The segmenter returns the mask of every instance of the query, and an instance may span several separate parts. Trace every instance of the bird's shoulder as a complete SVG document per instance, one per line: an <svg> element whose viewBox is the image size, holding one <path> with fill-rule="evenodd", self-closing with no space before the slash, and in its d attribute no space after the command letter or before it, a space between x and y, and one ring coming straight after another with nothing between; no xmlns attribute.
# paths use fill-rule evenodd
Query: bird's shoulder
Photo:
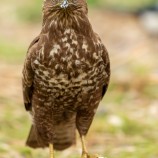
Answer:
<svg viewBox="0 0 158 158"><path fill-rule="evenodd" d="M30 44L27 51L27 56L29 56L33 54L38 46L38 43L40 39L40 35L39 35L35 37Z"/></svg>
<svg viewBox="0 0 158 158"><path fill-rule="evenodd" d="M95 34L96 42L97 40L96 44L99 45L99 49L101 50L103 58L104 57L106 56L106 57L109 63L109 55L107 54L109 54L107 49L103 42L102 41L100 37L97 33L93 33Z"/></svg>

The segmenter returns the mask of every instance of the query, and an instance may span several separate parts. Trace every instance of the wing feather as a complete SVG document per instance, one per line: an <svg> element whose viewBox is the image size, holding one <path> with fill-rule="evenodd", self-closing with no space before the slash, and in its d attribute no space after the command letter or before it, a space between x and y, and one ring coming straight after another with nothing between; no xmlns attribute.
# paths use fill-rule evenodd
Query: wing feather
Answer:
<svg viewBox="0 0 158 158"><path fill-rule="evenodd" d="M107 49L106 48L102 42L99 36L97 35L99 34L95 34L97 39L98 40L100 44L100 48L102 53L102 58L105 66L105 70L107 77L105 81L105 84L103 85L102 92L102 98L103 98L107 91L109 85L111 72L110 69L110 61Z"/></svg>
<svg viewBox="0 0 158 158"><path fill-rule="evenodd" d="M31 43L28 49L27 56L25 60L25 62L23 70L22 86L23 88L23 97L25 108L28 111L32 110L31 109L31 101L32 99L33 87L34 73L31 66L31 58L32 52L33 54L35 49L36 49L38 41L39 41L40 36L37 36Z"/></svg>
<svg viewBox="0 0 158 158"><path fill-rule="evenodd" d="M105 84L102 89L102 98L103 98L107 91L109 84L111 72L110 71L110 62L109 58L108 53L104 45L102 45L103 52L102 56L105 66L105 71L107 74L107 80L105 80Z"/></svg>

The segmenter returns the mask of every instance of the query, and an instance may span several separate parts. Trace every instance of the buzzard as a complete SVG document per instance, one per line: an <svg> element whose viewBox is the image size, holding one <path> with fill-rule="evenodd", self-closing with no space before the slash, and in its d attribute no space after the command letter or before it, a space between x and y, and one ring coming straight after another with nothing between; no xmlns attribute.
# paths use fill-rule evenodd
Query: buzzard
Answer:
<svg viewBox="0 0 158 158"><path fill-rule="evenodd" d="M93 30L87 16L88 12L86 0L44 0L43 11L43 20L42 29L39 35L32 42L29 47L23 69L23 80L22 78L24 103L26 110L32 115L32 125L26 144L33 148L39 148L50 147L50 157L54 158L54 150L63 150L75 143L76 128L80 134L82 145L82 158L89 158L89 155L87 151L84 138L88 131L100 102L107 90L110 76L110 64L108 54L106 49L99 37Z"/></svg>

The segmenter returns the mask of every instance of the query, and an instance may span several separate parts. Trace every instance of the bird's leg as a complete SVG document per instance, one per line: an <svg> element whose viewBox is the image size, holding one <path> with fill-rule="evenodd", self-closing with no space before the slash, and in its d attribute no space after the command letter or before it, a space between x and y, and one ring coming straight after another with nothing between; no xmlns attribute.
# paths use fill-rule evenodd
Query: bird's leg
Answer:
<svg viewBox="0 0 158 158"><path fill-rule="evenodd" d="M85 136L81 135L81 139L82 147L82 157L80 158L89 158L89 157L86 146L85 140Z"/></svg>
<svg viewBox="0 0 158 158"><path fill-rule="evenodd" d="M85 136L81 136L82 150L82 154L81 158L105 158L97 155L98 154L94 155L89 155L87 151L85 140Z"/></svg>
<svg viewBox="0 0 158 158"><path fill-rule="evenodd" d="M54 151L53 144L49 144L50 156L50 158L54 158Z"/></svg>

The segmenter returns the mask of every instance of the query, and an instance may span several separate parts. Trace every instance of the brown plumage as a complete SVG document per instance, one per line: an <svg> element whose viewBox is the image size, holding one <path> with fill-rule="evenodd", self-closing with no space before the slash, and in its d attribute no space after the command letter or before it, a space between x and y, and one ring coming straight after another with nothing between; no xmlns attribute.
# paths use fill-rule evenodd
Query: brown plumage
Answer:
<svg viewBox="0 0 158 158"><path fill-rule="evenodd" d="M29 48L27 53L23 71L23 92L25 107L27 111L29 111L33 119L33 124L27 141L27 145L34 148L41 147L46 147L50 144L53 144L55 149L62 150L67 148L75 143L75 133L76 127L82 137L86 135L91 124L99 103L106 92L109 83L110 73L110 64L107 51L97 34L93 30L87 16L87 5L85 0L68 0L68 6L64 7L60 5L67 1L59 1L45 0L43 10L43 23L41 33L34 39Z"/></svg>

